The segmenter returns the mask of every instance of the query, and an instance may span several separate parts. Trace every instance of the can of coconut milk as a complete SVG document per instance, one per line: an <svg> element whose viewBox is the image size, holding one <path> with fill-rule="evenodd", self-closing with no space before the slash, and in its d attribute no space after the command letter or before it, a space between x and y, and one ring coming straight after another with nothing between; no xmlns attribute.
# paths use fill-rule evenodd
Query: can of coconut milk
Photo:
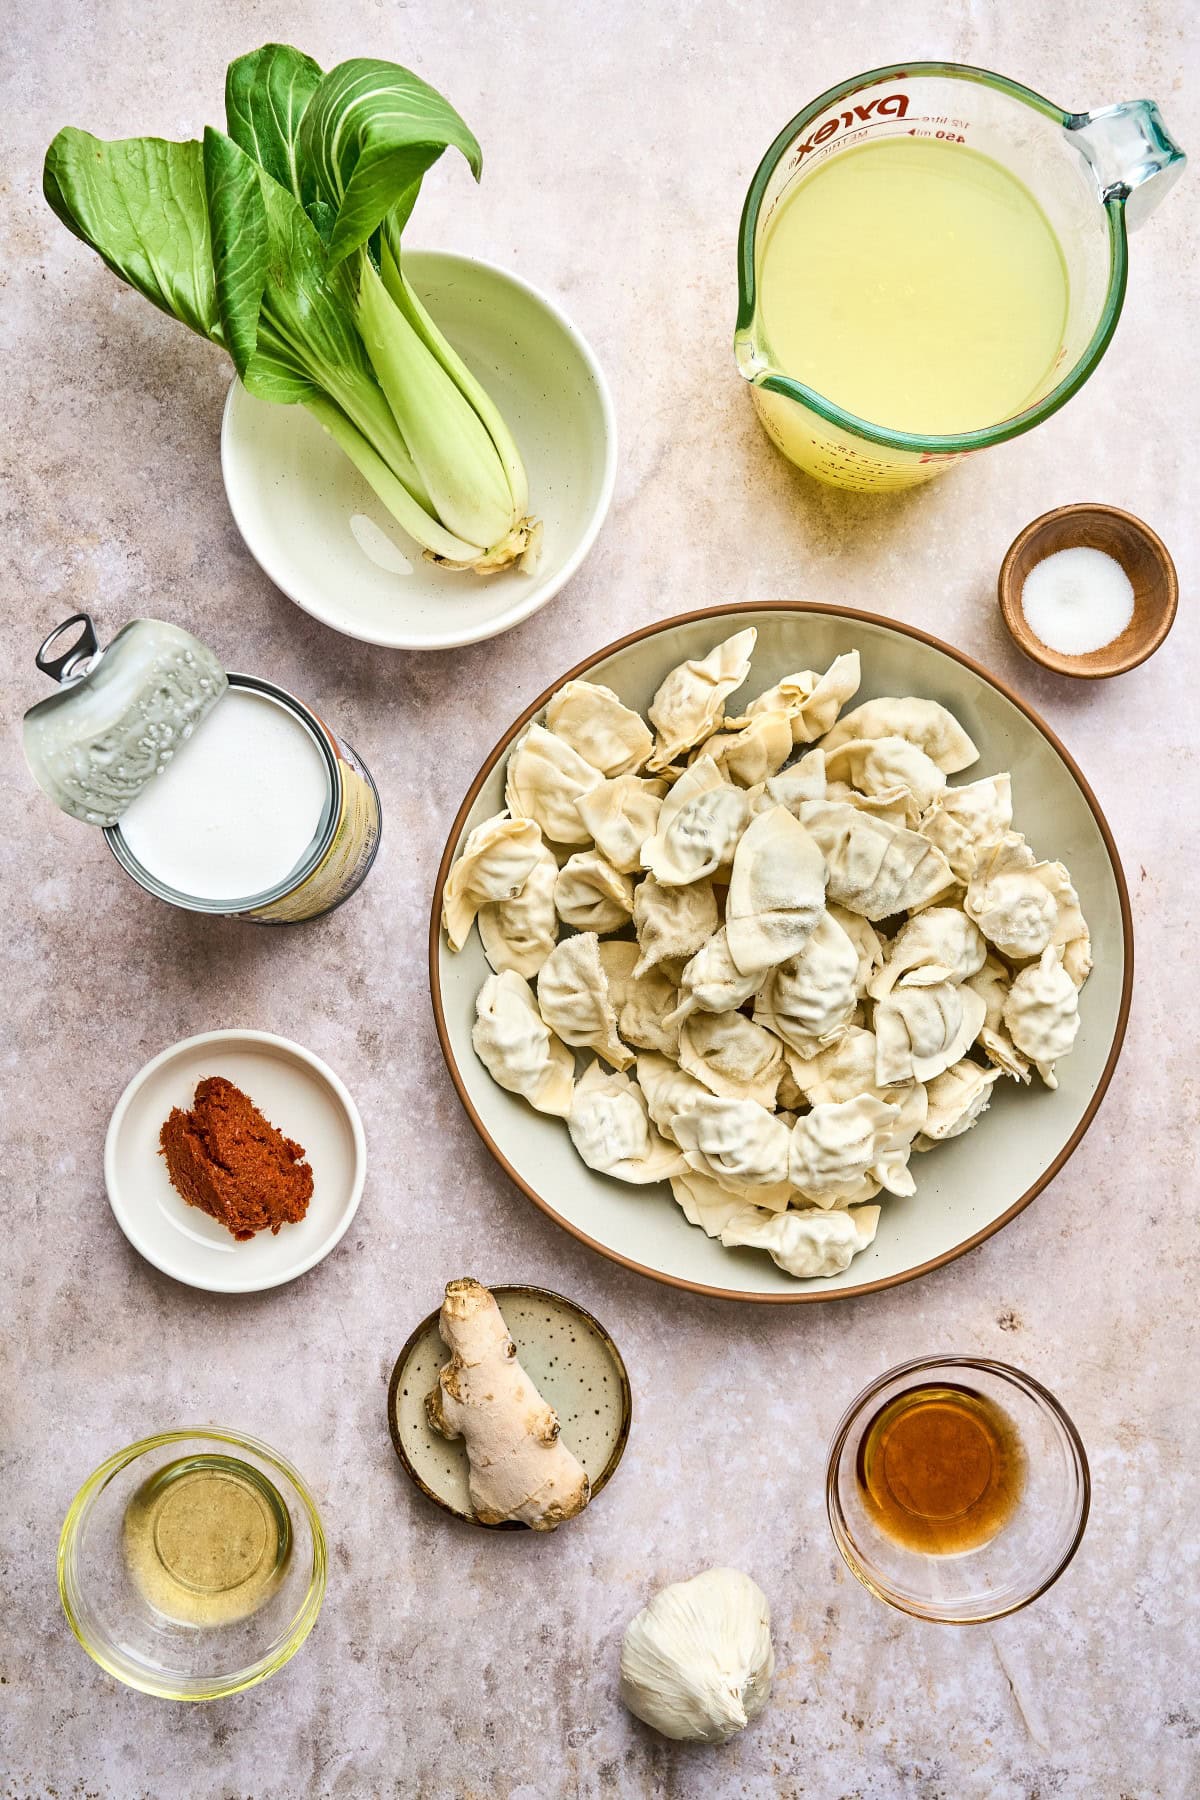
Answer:
<svg viewBox="0 0 1200 1800"><path fill-rule="evenodd" d="M134 620L101 652L88 616L79 614L52 633L38 652L37 666L62 684L60 692L25 715L25 750L36 778L62 809L100 827L117 861L147 892L187 911L243 918L265 924L301 922L333 910L358 889L374 861L381 830L381 806L369 769L317 714L286 690L259 677L225 672L207 647L178 628L155 620ZM49 651L76 627L83 627L68 652L52 658Z"/></svg>

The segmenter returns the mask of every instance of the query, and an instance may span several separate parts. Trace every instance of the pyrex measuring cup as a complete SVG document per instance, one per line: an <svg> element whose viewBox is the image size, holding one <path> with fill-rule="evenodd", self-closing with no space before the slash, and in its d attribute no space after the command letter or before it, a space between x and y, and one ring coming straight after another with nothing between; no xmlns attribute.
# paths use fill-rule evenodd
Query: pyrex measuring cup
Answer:
<svg viewBox="0 0 1200 1800"><path fill-rule="evenodd" d="M857 490L896 489L926 480L971 453L1025 432L1055 412L1088 378L1104 353L1122 309L1127 277L1127 231L1144 221L1182 171L1186 157L1168 134L1154 102L1133 100L1090 113L1067 113L1024 86L984 70L949 63L925 62L879 68L829 90L800 112L777 137L757 169L744 205L739 238L739 309L735 339L736 359L769 435L789 460L827 482ZM935 437L876 425L843 409L775 364L763 327L758 281L766 230L779 204L829 160L876 139L906 135L932 138L969 146L994 160L1023 183L1040 206L1060 245L1067 273L1068 299L1061 346L1039 390L1017 414L959 434Z"/></svg>

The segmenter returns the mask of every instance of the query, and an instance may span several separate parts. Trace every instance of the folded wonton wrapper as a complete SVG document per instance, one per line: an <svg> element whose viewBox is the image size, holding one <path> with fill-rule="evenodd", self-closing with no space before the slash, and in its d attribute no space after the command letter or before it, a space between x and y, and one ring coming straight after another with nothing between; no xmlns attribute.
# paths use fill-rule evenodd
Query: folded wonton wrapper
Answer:
<svg viewBox="0 0 1200 1800"><path fill-rule="evenodd" d="M720 1233L721 1243L728 1247L744 1246L765 1249L780 1268L799 1278L817 1278L839 1274L847 1268L854 1256L873 1243L880 1213L879 1206L863 1205L848 1211L767 1213L756 1207L745 1207L727 1220Z"/></svg>

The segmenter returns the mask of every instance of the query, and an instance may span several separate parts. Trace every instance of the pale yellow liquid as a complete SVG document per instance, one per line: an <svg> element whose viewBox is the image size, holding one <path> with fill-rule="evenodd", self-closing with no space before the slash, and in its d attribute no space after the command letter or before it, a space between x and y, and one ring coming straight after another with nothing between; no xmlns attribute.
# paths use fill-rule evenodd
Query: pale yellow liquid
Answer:
<svg viewBox="0 0 1200 1800"><path fill-rule="evenodd" d="M832 156L786 196L768 226L758 274L763 335L772 364L850 413L877 425L920 434L953 434L991 426L1021 411L1049 390L1066 323L1069 281L1059 242L1030 191L995 161L964 145L905 136L874 141Z"/></svg>
<svg viewBox="0 0 1200 1800"><path fill-rule="evenodd" d="M244 1619L266 1604L279 1587L291 1556L292 1534L289 1516L281 1495L260 1471L238 1458L215 1454L201 1454L179 1459L156 1471L131 1497L124 1516L124 1552L132 1576L155 1611L180 1624L199 1626L227 1625Z"/></svg>

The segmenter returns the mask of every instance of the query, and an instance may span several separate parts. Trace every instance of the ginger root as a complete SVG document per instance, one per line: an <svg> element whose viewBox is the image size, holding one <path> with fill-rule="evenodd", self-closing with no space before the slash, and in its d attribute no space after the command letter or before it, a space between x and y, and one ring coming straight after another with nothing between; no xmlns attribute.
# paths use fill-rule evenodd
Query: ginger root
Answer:
<svg viewBox="0 0 1200 1800"><path fill-rule="evenodd" d="M538 1531L549 1531L581 1512L590 1500L590 1480L576 1456L559 1440L559 1420L525 1372L491 1291L472 1278L448 1282L439 1322L440 1336L452 1354L425 1403L429 1426L447 1439L464 1438L470 1470L469 1498L476 1518L487 1525L517 1519Z"/></svg>

